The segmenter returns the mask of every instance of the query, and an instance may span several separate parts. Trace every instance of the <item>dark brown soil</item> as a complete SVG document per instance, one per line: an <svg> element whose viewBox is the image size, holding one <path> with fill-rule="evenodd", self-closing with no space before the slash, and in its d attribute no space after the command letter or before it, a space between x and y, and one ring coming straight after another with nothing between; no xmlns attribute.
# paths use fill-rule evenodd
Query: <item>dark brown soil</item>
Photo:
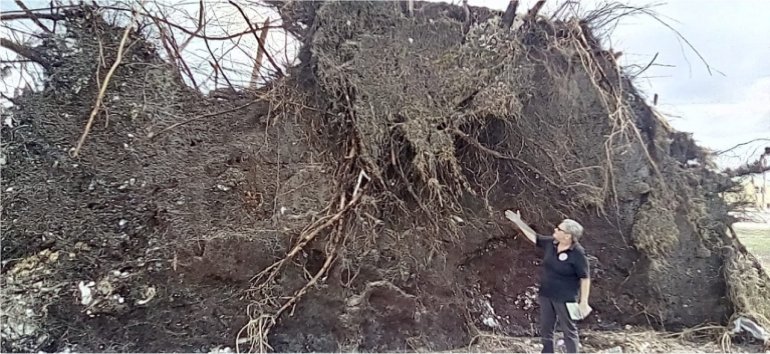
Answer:
<svg viewBox="0 0 770 354"><path fill-rule="evenodd" d="M607 163L602 140L614 130L586 71L569 63L573 58L547 45L557 25L536 21L498 40L527 55L481 50L484 31L497 35L504 31L477 25L467 34L460 7L419 4L416 18L406 18L395 3L294 4L310 12L303 64L255 95L222 101L189 91L149 47L135 46L109 86L105 107L77 159L67 152L81 134L97 89L94 77L76 89L74 67L94 73L96 55L68 56L54 83L41 92L21 95L19 105L2 113L13 118L14 128L2 127L3 153L8 159L2 170L2 286L4 351L84 351L206 352L255 339L246 326L260 314L270 314L306 284L332 256L332 266L305 295L278 318L267 339L275 352L443 350L466 347L481 329L513 336L538 336L536 323L539 253L501 217L504 209L519 209L540 233L548 233L566 215L581 221L587 230L583 243L591 258L594 314L581 327L615 331L628 324L674 330L709 322L725 324L734 310L725 282L723 247L733 247L725 233L726 209L718 194L722 181L705 168L694 170L681 165L682 154L692 155L691 147L658 121L634 89L625 87L623 105L630 108L630 123L643 128L644 139L626 141L611 152L616 193L597 192L607 176L598 171ZM288 260L274 279L261 283L255 276L285 256L318 221L335 213L341 197L349 201L355 192L346 177L369 174L360 203ZM72 30L85 53L96 48L94 34L120 30L105 26ZM495 158L479 149L473 141L488 149L518 156L514 159ZM495 13L474 9L474 21L483 22ZM490 70L460 72L459 66L474 64ZM414 40L411 51L402 50L407 38ZM116 43L106 42L105 53L113 53ZM563 125L575 132L565 141ZM93 299L83 304L85 286ZM654 148L653 162L642 153Z"/></svg>

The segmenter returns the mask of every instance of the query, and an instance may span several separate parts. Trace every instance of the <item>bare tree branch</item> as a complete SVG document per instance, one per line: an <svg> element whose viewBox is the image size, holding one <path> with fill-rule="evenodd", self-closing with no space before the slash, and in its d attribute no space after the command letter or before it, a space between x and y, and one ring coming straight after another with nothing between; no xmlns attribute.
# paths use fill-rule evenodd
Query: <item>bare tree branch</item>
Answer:
<svg viewBox="0 0 770 354"><path fill-rule="evenodd" d="M256 33L263 28L253 26L248 22L250 29L230 35L220 36L207 36L199 34L180 25L170 21L166 18L153 15L147 12L138 15L157 20L196 38L201 38L209 40L228 40L240 37L249 34L254 34L256 37ZM104 9L120 11L132 11L129 9L123 8L115 6L105 6ZM270 28L283 28L280 26L273 26Z"/></svg>
<svg viewBox="0 0 770 354"><path fill-rule="evenodd" d="M32 13L30 9L30 13L26 13L6 12L0 13L0 21L4 21L19 20L28 19L32 20L34 18L40 19L44 19L56 21L65 19L64 15L57 14L39 13Z"/></svg>
<svg viewBox="0 0 770 354"><path fill-rule="evenodd" d="M52 31L42 23L36 15L29 10L23 2L24 1L18 0L14 0L14 1L21 10L25 12L33 22L45 32L52 33Z"/></svg>
<svg viewBox="0 0 770 354"><path fill-rule="evenodd" d="M766 157L770 155L770 146L765 147L764 153L755 161L747 163L733 170L729 169L725 170L724 173L731 177L736 177L749 175L762 173L770 170L770 163L767 163Z"/></svg>
<svg viewBox="0 0 770 354"><path fill-rule="evenodd" d="M265 53L265 56L271 64L275 69L279 78L284 76L283 72L280 68L269 53L268 54L264 44L261 42L259 37L255 32L259 29L254 27L246 14L240 6L235 3L231 0L227 1L238 10L242 16L244 20L252 30L252 34L253 33L261 50Z"/></svg>
<svg viewBox="0 0 770 354"><path fill-rule="evenodd" d="M16 53L21 56L33 61L43 66L46 70L50 70L52 67L52 65L49 60L48 60L41 55L34 49L24 45L19 44L5 38L0 38L0 46L8 49Z"/></svg>
<svg viewBox="0 0 770 354"><path fill-rule="evenodd" d="M196 30L194 31L194 35L190 35L179 47L181 51L185 51L184 50L193 38L196 38L206 25L204 18L205 9L203 0L199 0L199 10L197 26Z"/></svg>
<svg viewBox="0 0 770 354"><path fill-rule="evenodd" d="M755 139L738 144L730 148L716 152L715 151L715 155L720 155L729 152L742 146L744 146L755 142L762 141L766 141L770 142L770 138L759 138Z"/></svg>

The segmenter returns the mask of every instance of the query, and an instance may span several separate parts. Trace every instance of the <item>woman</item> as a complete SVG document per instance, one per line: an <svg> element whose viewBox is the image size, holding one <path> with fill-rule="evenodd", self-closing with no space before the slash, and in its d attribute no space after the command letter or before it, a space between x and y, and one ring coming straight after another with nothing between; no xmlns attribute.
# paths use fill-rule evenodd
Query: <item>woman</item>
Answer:
<svg viewBox="0 0 770 354"><path fill-rule="evenodd" d="M541 337L543 344L543 353L554 353L553 336L557 318L564 336L566 348L569 353L578 353L579 339L577 327L575 321L569 313L567 304L577 302L578 318L584 318L591 311L588 301L590 289L590 269L584 248L579 244L579 240L583 233L583 227L577 222L571 219L565 219L554 229L553 236L539 235L521 220L520 213L507 210L505 216L517 225L529 240L544 251L542 266L541 284L539 293Z"/></svg>

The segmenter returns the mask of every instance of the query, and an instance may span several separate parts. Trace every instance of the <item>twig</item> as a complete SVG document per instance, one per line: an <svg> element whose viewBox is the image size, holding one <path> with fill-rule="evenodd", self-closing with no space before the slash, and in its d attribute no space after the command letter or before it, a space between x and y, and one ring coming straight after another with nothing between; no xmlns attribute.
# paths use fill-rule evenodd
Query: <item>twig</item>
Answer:
<svg viewBox="0 0 770 354"><path fill-rule="evenodd" d="M254 91L257 87L257 82L261 68L261 64L263 57L265 53L264 48L264 44L267 38L268 31L270 31L266 28L270 22L270 18L267 18L264 23L263 28L264 28L260 34L258 40L260 44L258 47L257 53L251 76L251 81L249 87Z"/></svg>
<svg viewBox="0 0 770 354"><path fill-rule="evenodd" d="M647 65L638 72L633 75L632 78L633 79L637 77L643 73L647 70L653 65L659 54L657 51L656 53Z"/></svg>
<svg viewBox="0 0 770 354"><path fill-rule="evenodd" d="M207 25L204 23L205 15L204 17L205 12L204 1L200 0L199 3L199 13L197 27L193 34L190 35L179 47L181 51L185 51L184 50L193 38L195 38L203 29Z"/></svg>
<svg viewBox="0 0 770 354"><path fill-rule="evenodd" d="M171 125L154 134L152 133L148 134L147 138L152 139L168 131L191 122L206 118L229 113L234 112L239 110L250 106L262 100L257 99L243 105L230 109L218 112L206 114L189 119L185 121L179 122Z"/></svg>
<svg viewBox="0 0 770 354"><path fill-rule="evenodd" d="M206 26L204 26L203 31L203 37L204 44L213 62L212 66L213 66L215 72L220 72L223 79L227 82L229 89L235 90L233 85L222 68L211 47L209 43L209 39L206 36ZM215 81L214 90L217 86Z"/></svg>
<svg viewBox="0 0 770 354"><path fill-rule="evenodd" d="M770 141L770 139L766 138L759 138L755 139L738 144L730 148L713 153L716 155L720 155L746 145L759 141Z"/></svg>
<svg viewBox="0 0 770 354"><path fill-rule="evenodd" d="M254 27L248 17L240 6L231 0L227 1L238 10L242 16L244 20L252 30L252 33L255 37L260 48L265 54L265 56L277 72L278 77L283 77L284 75L283 71L280 68L269 53L267 51L263 43L259 40L259 36L256 33L258 29Z"/></svg>
<svg viewBox="0 0 770 354"><path fill-rule="evenodd" d="M198 38L217 41L228 40L240 37L249 34L254 34L262 28L252 26L249 30L244 31L229 35L221 36L209 36L198 34L178 24L172 22L165 18L152 15L148 13L139 13L139 15L153 19L155 19L186 34ZM102 9L118 11L131 11L131 10L115 6L101 6ZM281 26L276 26L271 28L281 29Z"/></svg>
<svg viewBox="0 0 770 354"><path fill-rule="evenodd" d="M188 76L193 87L197 90L200 89L188 64L183 58L172 29L170 25L166 22L169 27L168 31L160 24L160 20L155 18L151 18L158 29L160 33L162 42L172 62L172 64L178 72L182 73L177 64L177 60L181 64L185 74ZM161 13L165 18L167 16L161 11ZM143 5L142 7L146 12L147 10Z"/></svg>
<svg viewBox="0 0 770 354"><path fill-rule="evenodd" d="M129 35L134 25L133 17L131 23L131 24L126 27L120 42L115 60L112 66L106 75L98 94L96 100L85 128L75 148L71 152L72 157L78 157L81 148L84 143L102 103L107 87L112 76L123 59L123 52Z"/></svg>
<svg viewBox="0 0 770 354"><path fill-rule="evenodd" d="M21 0L14 0L14 1L21 10L25 12L33 22L45 32L49 33L53 33L50 29L45 26L34 13L31 12Z"/></svg>

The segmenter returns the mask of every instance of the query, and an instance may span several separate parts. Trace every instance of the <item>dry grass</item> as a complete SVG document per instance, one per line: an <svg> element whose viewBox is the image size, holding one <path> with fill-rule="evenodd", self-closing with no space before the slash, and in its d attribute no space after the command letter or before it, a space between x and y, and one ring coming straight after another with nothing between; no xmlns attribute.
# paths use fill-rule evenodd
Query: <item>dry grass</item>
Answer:
<svg viewBox="0 0 770 354"><path fill-rule="evenodd" d="M729 336L723 336L727 331L727 327L719 326L704 326L674 333L634 329L628 329L620 331L581 331L581 352L593 352L597 353L608 352L639 353L660 353L683 352L711 353L732 352L754 352L760 348L756 345L737 345L729 341ZM504 352L537 353L542 349L542 345L537 337L512 337L490 333L479 333L472 341L468 347L450 352L470 352L474 353L491 352L500 353Z"/></svg>
<svg viewBox="0 0 770 354"><path fill-rule="evenodd" d="M733 224L733 227L742 244L758 259L766 271L770 270L770 224L748 223L741 222Z"/></svg>

